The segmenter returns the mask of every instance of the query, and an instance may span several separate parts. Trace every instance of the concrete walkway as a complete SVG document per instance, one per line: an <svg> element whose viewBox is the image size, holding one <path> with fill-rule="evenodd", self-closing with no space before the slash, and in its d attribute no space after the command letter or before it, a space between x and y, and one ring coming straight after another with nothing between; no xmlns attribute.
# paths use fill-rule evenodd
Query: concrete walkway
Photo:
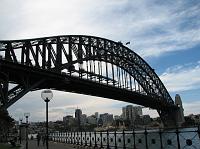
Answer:
<svg viewBox="0 0 200 149"><path fill-rule="evenodd" d="M49 149L75 149L75 147L73 145L69 144L61 143L53 142L49 141ZM45 144L44 147L42 143L40 140L40 144L41 145L37 146L37 141L35 140L29 140L28 143L28 149L46 149L46 148ZM23 143L22 146L23 144L23 149L26 149L26 145L24 141Z"/></svg>

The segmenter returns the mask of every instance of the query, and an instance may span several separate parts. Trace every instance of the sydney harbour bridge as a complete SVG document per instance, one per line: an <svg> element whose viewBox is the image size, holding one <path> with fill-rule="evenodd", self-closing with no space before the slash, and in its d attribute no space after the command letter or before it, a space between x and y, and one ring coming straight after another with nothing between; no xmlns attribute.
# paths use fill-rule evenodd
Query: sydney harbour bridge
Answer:
<svg viewBox="0 0 200 149"><path fill-rule="evenodd" d="M33 91L48 88L61 91L70 92L107 98L137 104L157 110L162 120L165 125L176 125L176 114L178 110L178 107L172 99L167 90L153 69L137 54L121 43L98 37L79 35L68 35L64 36L59 36L21 40L10 40L0 41L0 108L4 108L6 109L12 105L27 93Z"/></svg>

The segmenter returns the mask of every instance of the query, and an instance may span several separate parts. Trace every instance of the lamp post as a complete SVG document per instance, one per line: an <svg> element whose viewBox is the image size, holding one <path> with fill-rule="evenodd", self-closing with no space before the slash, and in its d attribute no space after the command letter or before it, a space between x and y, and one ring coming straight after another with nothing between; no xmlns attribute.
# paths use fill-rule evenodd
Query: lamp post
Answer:
<svg viewBox="0 0 200 149"><path fill-rule="evenodd" d="M24 115L26 119L26 149L28 149L28 118L30 115L30 113L24 113Z"/></svg>
<svg viewBox="0 0 200 149"><path fill-rule="evenodd" d="M19 118L20 122L19 129L19 137L20 145L22 140L21 130L23 117L21 115Z"/></svg>
<svg viewBox="0 0 200 149"><path fill-rule="evenodd" d="M49 148L48 143L48 138L49 140L48 133L48 102L53 98L53 94L51 90L47 89L45 90L43 90L41 94L42 99L46 102L46 148L48 149Z"/></svg>

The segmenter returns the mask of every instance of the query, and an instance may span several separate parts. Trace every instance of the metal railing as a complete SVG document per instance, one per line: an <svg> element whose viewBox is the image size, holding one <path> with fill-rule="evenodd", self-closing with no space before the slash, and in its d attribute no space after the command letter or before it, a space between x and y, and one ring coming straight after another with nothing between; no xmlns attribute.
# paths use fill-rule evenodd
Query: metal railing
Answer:
<svg viewBox="0 0 200 149"><path fill-rule="evenodd" d="M58 132L52 133L50 134L50 138L52 141L65 143L77 145L82 146L94 147L114 149L120 148L127 149L182 149L200 149L200 127L195 127L193 128L179 128L167 130L162 129L152 130L146 130L148 129L137 131L134 130L130 131L116 131L108 132L110 131L98 132Z"/></svg>

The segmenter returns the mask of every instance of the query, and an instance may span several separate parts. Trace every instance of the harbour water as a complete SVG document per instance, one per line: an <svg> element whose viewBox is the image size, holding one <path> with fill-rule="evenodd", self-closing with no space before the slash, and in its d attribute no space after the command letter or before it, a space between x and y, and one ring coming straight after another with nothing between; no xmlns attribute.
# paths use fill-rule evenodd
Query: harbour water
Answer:
<svg viewBox="0 0 200 149"><path fill-rule="evenodd" d="M167 130L160 130L156 129L152 130L130 131L104 132L58 132L52 133L50 134L50 138L54 141L59 142L63 142L67 143L80 145L85 146L95 146L107 148L124 148L147 149L200 149L200 134L198 126L193 128L186 128Z"/></svg>

